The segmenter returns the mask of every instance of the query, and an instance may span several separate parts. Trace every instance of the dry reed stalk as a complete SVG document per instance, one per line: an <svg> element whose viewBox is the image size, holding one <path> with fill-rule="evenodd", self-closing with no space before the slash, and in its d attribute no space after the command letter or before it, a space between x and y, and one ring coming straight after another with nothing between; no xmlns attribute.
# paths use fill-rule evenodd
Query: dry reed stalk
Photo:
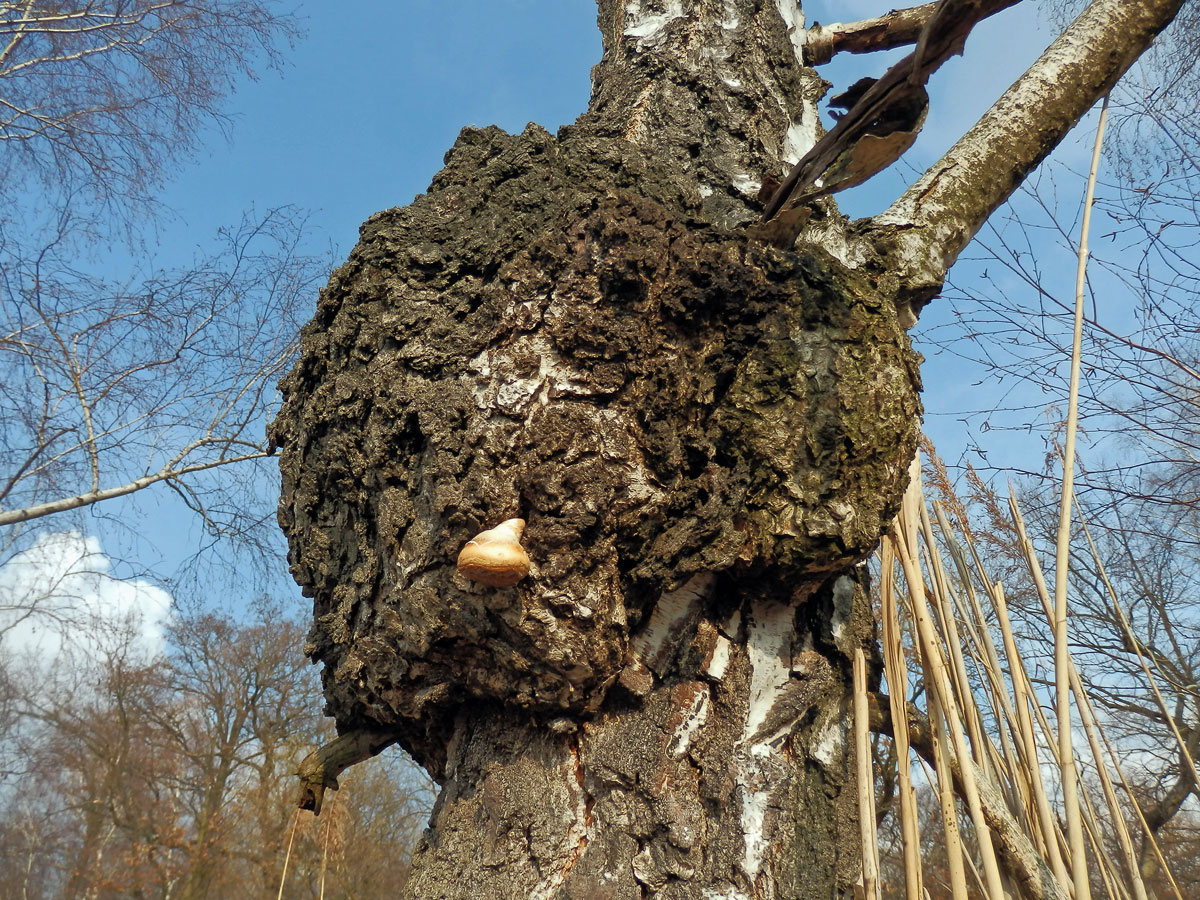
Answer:
<svg viewBox="0 0 1200 900"><path fill-rule="evenodd" d="M1071 884L1062 851L1065 843L1057 816L1052 813L1042 778L1036 738L1029 714L1030 704L1034 702L1035 694L1023 661L1017 649L1001 586L988 577L973 541L967 535L966 540L978 575L996 612L1010 667L1014 698L1018 701L1008 713L1010 723L1019 737L1024 764L1016 778L1032 792L1037 815L1033 819L1036 827L1032 836L1043 848L1057 879L1064 885ZM1035 704L1040 724L1052 754L1056 752L1053 732ZM977 614L982 622L983 617L981 609Z"/></svg>
<svg viewBox="0 0 1200 900"><path fill-rule="evenodd" d="M1132 879L1135 896L1140 900L1146 897L1145 886L1124 820L1120 804L1111 785L1105 760L1106 756L1128 790L1128 786L1117 757L1105 737L1108 754L1101 752L1099 738L1103 737L1074 662L1070 660L1070 683L1093 758L1106 795L1106 802L1113 811L1113 818ZM1009 497L1011 513L1047 620L1052 621L1052 609L1045 582L1026 531L1023 518L1015 498ZM1123 629L1141 660L1141 656L1107 576L1085 520L1079 513L1082 527L1102 579ZM1158 690L1155 678L1142 660L1142 667L1148 682L1157 699L1160 710L1171 726L1185 758L1192 766L1192 775L1196 777L1194 764ZM1168 878L1174 883L1169 871Z"/></svg>
<svg viewBox="0 0 1200 900"><path fill-rule="evenodd" d="M927 678L927 686L932 686L942 709L955 755L962 763L960 767L963 791L978 842L986 888L985 895L991 900L1004 900L1004 890L990 832L983 811L973 766L964 735L946 664L934 630L924 590L924 582L911 549L916 546L917 504L921 502L920 473L919 459L914 459L908 489L902 501L901 513L892 527L893 540L908 584L908 595L921 649L929 663L931 678Z"/></svg>
<svg viewBox="0 0 1200 900"><path fill-rule="evenodd" d="M927 513L923 493L917 506L921 533L925 541L929 569L933 574L934 591L933 596L942 626L941 630L952 666L953 679L957 698L971 697L972 693L962 653L961 642L953 610L947 601L950 591ZM975 761L987 775L993 776L993 762L988 752L990 741L986 736L978 703L960 703Z"/></svg>
<svg viewBox="0 0 1200 900"><path fill-rule="evenodd" d="M300 818L301 810L296 808L293 818L293 823L290 832L277 895L277 900L282 900L293 844Z"/></svg>
<svg viewBox="0 0 1200 900"><path fill-rule="evenodd" d="M881 547L881 608L883 654L892 722L907 722L906 700L908 693L907 671L904 659L903 642L894 587L894 543L886 536ZM901 818L901 828L905 863L906 895L909 900L923 900L924 895L921 877L919 824L914 790L912 785L908 733L906 727L893 728L897 762L897 773Z"/></svg>
<svg viewBox="0 0 1200 900"><path fill-rule="evenodd" d="M1009 506L1021 549L1032 577L1047 621L1053 626L1054 610L1036 553L1026 531L1023 518L1014 497L1010 496ZM1096 768L1102 783L1108 778L1105 760L1096 738L1094 717L1083 713L1089 702L1073 659L1068 651L1066 662L1069 684L1076 703ZM1085 794L1084 801L1088 823L1089 840L1093 845L1098 864L1102 867L1111 867L1111 860L1100 848L1096 838L1091 836L1098 831L1094 809L1089 798ZM1055 741L1051 727L1042 714L1037 706L1039 724L1046 738L1048 748L1061 770L1061 743ZM1114 795L1110 802L1106 792L1106 801L1119 834L1124 827L1123 815ZM1135 878L1134 893L1138 895L1139 890L1144 890L1139 876ZM1137 870L1131 856L1127 854L1126 859L1131 871ZM1081 828L1085 811L1081 809ZM1032 686L1028 685L1027 689L1032 696ZM1076 852L1072 849L1071 858ZM1118 765L1114 757L1113 764Z"/></svg>
<svg viewBox="0 0 1200 900"><path fill-rule="evenodd" d="M861 648L856 648L853 664L854 694L854 724L858 787L858 805L862 851L862 878L863 892L866 900L880 900L878 842L874 796L874 777L869 740L869 716L866 674L866 658Z"/></svg>
<svg viewBox="0 0 1200 900"><path fill-rule="evenodd" d="M1033 790L1033 781L1039 781L1037 762L1032 769L1013 768L1006 770L1006 776L1001 783L1006 788L1010 798L1018 797L1027 790ZM1032 828L1027 836L1036 843L1039 839L1050 842L1057 834L1057 830L1047 825L1051 818L1040 815L1033 817L1020 804L1014 804L1014 809L1025 814L1019 816L1019 821L1031 821ZM1004 715L1013 716L1007 705L1007 692L997 688L992 694L995 700L1003 696L1005 701L991 703L998 715L997 723L1003 734ZM958 631L953 628L954 613L947 608L942 621L951 623L944 637L948 647L954 649L959 643ZM935 568L942 561L937 557L936 546L932 540L932 530L928 515L923 515L923 530L927 546L935 547L932 556L936 559ZM960 695L962 707L977 707L972 694ZM996 680L996 672L989 672L986 661L977 657L977 661L984 669L985 677ZM935 583L948 593L948 581L944 577L935 579ZM937 604L947 606L946 596L935 596ZM984 576L984 583L991 589L995 589L989 579ZM1064 869L1060 868L1057 875L1064 876ZM1105 874L1106 884L1113 879ZM1092 811L1088 808L1088 818L1092 818ZM1055 840L1049 845L1057 848ZM1062 883L1068 883L1066 878L1061 878ZM1092 830L1090 820L1088 832ZM985 745L991 746L990 739ZM1008 724L1014 724L1010 718Z"/></svg>
<svg viewBox="0 0 1200 900"><path fill-rule="evenodd" d="M1156 679L1147 663L1116 595L1084 517L1080 508L1079 515L1085 536L1114 611L1121 626L1124 639L1134 650L1161 713L1168 724L1176 741L1181 756L1187 764L1194 781L1200 785L1200 779L1195 762L1158 687ZM1139 806L1135 800L1134 804L1142 825L1144 834L1153 845L1154 850L1177 896L1178 889L1154 837L1149 831ZM1116 756L1105 736L1105 744L1124 787L1130 797L1134 796L1124 776ZM1140 866L1131 861L1131 871L1144 892ZM1081 713L1085 705L1088 713L1093 713L1089 700L1086 704L1081 704ZM1132 846L1130 841L1130 856L1132 861Z"/></svg>
<svg viewBox="0 0 1200 900"><path fill-rule="evenodd" d="M1162 714L1176 740L1181 755L1187 764L1191 775L1196 784L1200 784L1200 777L1194 759L1175 722L1175 716L1170 712L1158 687L1157 682L1126 617L1109 580L1089 532L1087 536L1103 583L1109 596L1126 641L1133 649Z"/></svg>
<svg viewBox="0 0 1200 900"><path fill-rule="evenodd" d="M960 602L956 591L951 595L979 653L983 658L978 662L987 677L992 706L997 712L997 726L1008 776L1004 784L1017 817L1027 814L1034 801L1032 794L1033 780L1040 784L1040 779L1030 779L1020 758L1023 743L1013 701L1004 685L1004 669L974 587L971 570L940 503L935 502L933 506L944 543L953 559L967 603ZM998 588L982 570L977 574L990 598ZM1032 836L1036 842L1043 837L1040 829L1034 829ZM970 534L964 534L964 539L971 545Z"/></svg>
<svg viewBox="0 0 1200 900"><path fill-rule="evenodd" d="M950 877L952 896L957 900L967 900L967 888L964 864L964 856L957 816L949 742L944 719L935 694L931 692L928 697L928 715L932 726L932 740L939 805L942 819L948 870ZM928 683L930 675L927 671L925 676Z"/></svg>
<svg viewBox="0 0 1200 900"><path fill-rule="evenodd" d="M952 583L920 494L918 471L913 472L913 484L882 551L883 569L885 669L890 658L889 685L904 684L901 694L889 689L893 722L902 720L907 684L893 576L898 555L909 588L907 599L925 673L931 729L928 751L938 773L930 777L938 790L954 897L966 892L965 866L970 868L985 897L998 899L996 869L989 872L990 841L1000 839L1009 864L1036 848L1050 865L1026 859L1017 866L1025 890L1065 897L1065 886L1074 886L1071 871L1087 855L1064 838L1040 774L1038 728L1052 759L1062 769L1062 746L1039 704L1015 640L1002 586L991 581L969 536L965 543L975 566L970 566L942 510L935 506L944 544L956 566L959 584ZM1065 657L1065 672L1103 789L1108 816L1119 842L1126 872L1120 872L1101 845L1100 815L1089 795L1076 792L1080 837L1091 845L1105 892L1114 900L1146 900L1146 891L1108 768L1110 764L1127 792L1129 787L1083 687L1069 650ZM1057 626L1057 612L1014 499L1009 500L1021 547L1049 623ZM958 838L953 786L955 775L979 840L983 873L978 872L970 855L954 848ZM985 709L971 691L959 627L968 639L966 648L976 665L1004 750L1000 753L983 727ZM977 576L993 606L1008 662L1011 694L1006 686L999 655L974 587ZM1165 871L1178 900L1180 893L1152 836L1147 832L1147 845ZM968 755L962 729L973 721L981 726L972 735L972 753ZM1165 713L1150 666L1127 631ZM906 879L913 880L913 857L906 842ZM1042 876L1036 886L1027 879L1039 865ZM920 567L921 534L928 584ZM1122 621L1123 617L1108 579L1104 580ZM987 775L971 759L992 763ZM1134 804L1144 831L1146 821ZM912 798L910 777L907 797Z"/></svg>
<svg viewBox="0 0 1200 900"><path fill-rule="evenodd" d="M338 798L350 796L349 786L351 781L343 776L341 780L341 790L333 795L326 805L324 818L319 830L322 846L322 857L319 872L319 889L318 900L324 900L330 845L334 845L334 857L341 857L344 843L343 807L338 805Z"/></svg>
<svg viewBox="0 0 1200 900"><path fill-rule="evenodd" d="M1059 524L1056 536L1054 610L1056 707L1058 721L1059 753L1068 836L1072 852L1072 876L1076 900L1091 900L1079 807L1078 780L1072 743L1070 665L1067 626L1068 601L1067 594L1079 388L1084 297L1089 233L1095 185L1108 109L1108 98L1106 94L1100 113L1086 188L1078 253L1073 334Z"/></svg>
<svg viewBox="0 0 1200 900"><path fill-rule="evenodd" d="M1125 859L1135 900L1149 900L1124 817L1124 812L1117 796L1107 769L1106 754L1099 744L1103 731L1095 717L1094 710L1081 682L1076 668L1072 666L1071 674L1073 691L1076 695L1076 704L1109 812L1109 820L1112 824ZM1120 764L1113 755L1110 761L1120 775Z"/></svg>
<svg viewBox="0 0 1200 900"><path fill-rule="evenodd" d="M1041 776L1036 736L1029 710L1032 693L1026 668L1016 645L1002 588L997 584L991 596L1009 663L1010 680L1013 686L1018 731L1021 737L1027 775L1034 797L1041 840L1056 878L1064 885L1069 883L1069 875L1059 848L1058 818L1052 812Z"/></svg>
<svg viewBox="0 0 1200 900"><path fill-rule="evenodd" d="M1155 859L1168 881L1177 900L1183 900L1180 890L1156 840L1142 812L1140 805L1135 801L1132 805L1141 827L1145 845L1152 849ZM1132 786L1128 783L1121 768L1117 762L1116 752L1109 741L1107 736L1102 730L1100 734L1107 751L1114 764L1114 769L1121 782L1123 790L1131 798L1135 797ZM1135 864L1132 869L1140 883L1143 877L1139 864Z"/></svg>

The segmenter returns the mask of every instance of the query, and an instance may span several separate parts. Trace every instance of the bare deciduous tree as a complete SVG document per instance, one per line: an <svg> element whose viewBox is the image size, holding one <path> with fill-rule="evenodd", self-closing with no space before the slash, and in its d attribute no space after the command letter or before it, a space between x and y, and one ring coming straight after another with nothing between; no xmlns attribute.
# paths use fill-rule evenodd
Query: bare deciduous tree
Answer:
<svg viewBox="0 0 1200 900"><path fill-rule="evenodd" d="M236 622L234 616L199 613L179 616L161 656L147 655L136 631L93 620L91 627L112 627L113 639L102 649L85 647L19 666L10 652L6 684L17 723L0 735L0 752L21 771L6 773L0 800L0 898L159 898L242 897L267 899L276 897L294 813L292 774L306 746L323 735L316 672L294 653L302 634L301 624L274 604L259 601ZM348 794L363 799L339 814L341 837L319 833L306 813L291 862L287 896L319 896L323 880L332 895L346 887L360 898L387 898L418 833L428 801L424 777L398 754L348 778Z"/></svg>
<svg viewBox="0 0 1200 900"><path fill-rule="evenodd" d="M208 123L223 123L222 104L238 78L254 77L263 59L278 62L278 42L295 36L295 22L265 0L12 0L0 4L0 198L5 208L4 221L12 221L14 208L26 207L36 184L60 201L65 187L74 207L76 200L97 201L111 213L126 214L146 206L164 176L164 167L188 157Z"/></svg>
<svg viewBox="0 0 1200 900"><path fill-rule="evenodd" d="M222 103L238 79L280 62L279 43L295 35L295 20L264 0L149 0L55 3L0 3L0 248L0 374L6 389L0 401L0 526L6 526L0 559L26 548L43 525L23 529L20 524L164 484L200 515L212 533L249 535L270 513L250 498L261 493L264 422L274 396L274 382L290 357L298 313L325 264L305 251L305 215L289 208L246 214L241 222L222 231L212 252L171 270L157 269L133 229L153 207L154 190L193 152L211 124L223 124ZM134 248L127 275L116 275L96 246L123 224Z"/></svg>
<svg viewBox="0 0 1200 900"><path fill-rule="evenodd" d="M66 223L52 241L35 253L0 242L0 287L5 299L0 327L0 375L7 387L0 405L0 525L10 525L118 497L163 481L176 488L196 510L207 513L206 498L185 476L265 456L261 424L273 398L274 383L291 358L295 321L323 267L297 248L304 231L297 211L282 208L222 234L223 249L184 271L164 271L125 283L113 283L76 265Z"/></svg>

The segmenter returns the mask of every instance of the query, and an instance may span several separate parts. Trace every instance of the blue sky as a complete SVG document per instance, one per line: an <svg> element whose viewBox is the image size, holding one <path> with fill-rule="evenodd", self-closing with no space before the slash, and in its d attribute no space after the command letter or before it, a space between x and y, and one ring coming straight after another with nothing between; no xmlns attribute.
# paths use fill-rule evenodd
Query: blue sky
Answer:
<svg viewBox="0 0 1200 900"><path fill-rule="evenodd" d="M292 205L309 212L313 249L333 245L335 263L345 258L356 240L358 224L377 210L405 204L426 188L462 126L495 124L514 132L534 120L552 131L584 111L589 94L589 70L601 55L593 0L391 0L352 0L348 3L308 2L296 7L306 33L286 55L286 69L241 84L229 103L227 135L213 129L199 158L178 170L161 199L172 212L160 226L157 260L162 266L183 263L208 246L217 228L237 222L245 210ZM862 187L838 196L843 210L856 217L880 211L944 151L1043 49L1051 36L1024 4L980 25L967 44L966 57L949 62L931 83L932 109L923 135L901 164ZM956 459L969 438L957 420L957 412L992 402L963 364L925 348L927 428L946 457ZM140 501L156 540L130 547L149 566L165 572L196 543L198 532L165 488ZM839 58L821 71L839 89L866 74L881 74L897 53ZM809 21L847 21L888 11L894 3L816 1L805 5ZM935 301L914 333L919 348L922 333L945 323L950 310ZM1070 143L1063 155L1081 159L1087 148ZM1069 294L1070 260L1060 273ZM279 585L288 585L281 557ZM971 277L965 268L954 277Z"/></svg>
<svg viewBox="0 0 1200 900"><path fill-rule="evenodd" d="M164 234L166 245L187 241L186 232L202 238L252 205L261 209L290 203L313 211L313 226L336 244L343 259L356 240L359 223L378 210L406 203L426 188L462 126L495 124L516 132L533 120L552 130L581 114L588 100L591 66L600 56L593 0L506 0L502 2L415 0L353 0L348 4L302 3L297 12L308 34L287 55L288 64L282 75L267 71L258 82L244 83L229 103L233 124L228 141L214 132L209 155L183 171L163 198L182 221Z"/></svg>

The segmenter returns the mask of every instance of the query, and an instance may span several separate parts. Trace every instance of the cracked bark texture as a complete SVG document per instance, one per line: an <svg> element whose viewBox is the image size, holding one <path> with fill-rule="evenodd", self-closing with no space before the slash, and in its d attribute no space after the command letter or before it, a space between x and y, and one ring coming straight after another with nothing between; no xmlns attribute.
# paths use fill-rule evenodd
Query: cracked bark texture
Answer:
<svg viewBox="0 0 1200 900"><path fill-rule="evenodd" d="M854 565L871 551L898 505L915 445L919 412L917 363L892 303L897 283L861 247L853 271L838 260L847 226L825 206L793 252L749 242L743 226L759 218L759 180L781 174L815 139L820 78L799 64L803 20L791 0L602 0L598 17L606 41L588 113L555 136L533 125L514 137L494 128L464 129L426 195L365 222L359 244L322 293L271 432L284 474L280 514L294 576L315 605L307 653L322 664L327 710L342 731L390 732L444 787L403 896L528 898L848 897L859 866L848 720L852 649L870 644L873 624ZM475 532L521 515L534 572L510 589L476 586L454 573L456 553Z"/></svg>

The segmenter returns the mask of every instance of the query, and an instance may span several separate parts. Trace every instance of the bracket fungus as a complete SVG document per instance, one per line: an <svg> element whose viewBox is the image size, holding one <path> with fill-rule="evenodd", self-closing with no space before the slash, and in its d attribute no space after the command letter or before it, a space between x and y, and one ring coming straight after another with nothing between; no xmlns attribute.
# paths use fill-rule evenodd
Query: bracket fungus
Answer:
<svg viewBox="0 0 1200 900"><path fill-rule="evenodd" d="M469 579L494 587L503 587L515 584L526 576L530 569L530 558L520 542L525 526L525 519L513 518L480 533L466 544L458 556L457 570Z"/></svg>

